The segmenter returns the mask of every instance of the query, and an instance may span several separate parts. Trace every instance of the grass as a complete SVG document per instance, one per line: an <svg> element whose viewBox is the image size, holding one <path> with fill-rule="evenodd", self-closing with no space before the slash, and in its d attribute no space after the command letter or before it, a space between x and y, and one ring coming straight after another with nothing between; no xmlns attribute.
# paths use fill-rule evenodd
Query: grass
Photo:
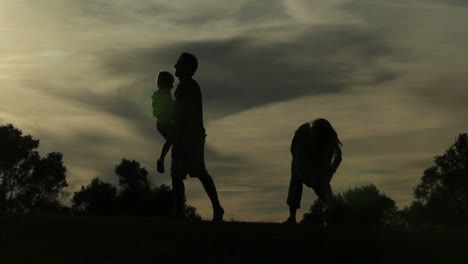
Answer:
<svg viewBox="0 0 468 264"><path fill-rule="evenodd" d="M199 263L368 263L468 263L468 228L449 229L445 228L417 229L366 228L338 227L326 229L302 225L292 226L269 223L244 223L228 222L215 224L208 222L195 223L173 222L167 219L128 217L109 217L58 215L0 215L0 264L17 263Z"/></svg>

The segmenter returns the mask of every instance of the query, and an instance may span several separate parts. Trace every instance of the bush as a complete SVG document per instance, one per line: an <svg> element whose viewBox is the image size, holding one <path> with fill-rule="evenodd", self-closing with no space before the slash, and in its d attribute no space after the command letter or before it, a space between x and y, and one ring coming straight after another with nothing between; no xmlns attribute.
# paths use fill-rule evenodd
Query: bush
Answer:
<svg viewBox="0 0 468 264"><path fill-rule="evenodd" d="M393 216L396 212L395 202L390 198L381 193L373 184L354 188L333 196L333 201L327 212L327 222L331 224L343 224L362 225L366 226L373 225L382 225L389 224ZM300 223L321 223L321 216L322 216L320 204L317 199L311 207L308 213L304 214L303 219Z"/></svg>

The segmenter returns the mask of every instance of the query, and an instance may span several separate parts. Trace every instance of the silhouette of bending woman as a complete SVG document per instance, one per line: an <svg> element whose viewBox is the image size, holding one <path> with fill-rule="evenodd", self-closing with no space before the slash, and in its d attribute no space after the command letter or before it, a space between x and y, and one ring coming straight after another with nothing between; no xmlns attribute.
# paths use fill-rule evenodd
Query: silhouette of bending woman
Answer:
<svg viewBox="0 0 468 264"><path fill-rule="evenodd" d="M332 192L330 182L334 174L342 161L341 143L336 132L330 123L325 119L321 118L311 122L302 124L296 131L292 141L290 150L292 155L291 176L287 201L290 211L290 215L285 223L296 223L296 212L300 205L302 194L303 184L313 189L317 195L324 214L332 199ZM325 219L324 224L326 225Z"/></svg>
<svg viewBox="0 0 468 264"><path fill-rule="evenodd" d="M224 211L220 203L215 185L212 178L207 172L204 159L205 131L203 123L202 95L199 85L192 77L195 73L198 67L198 61L195 56L189 53L182 53L175 65L175 75L179 80L178 86L174 94L175 100L174 125L174 138L172 150L172 158L171 175L173 188L175 195L175 205L176 215L180 217L183 213L185 198L185 191L184 180L188 174L192 177L197 177L201 182L212 203L213 209L213 221L220 221L223 219Z"/></svg>

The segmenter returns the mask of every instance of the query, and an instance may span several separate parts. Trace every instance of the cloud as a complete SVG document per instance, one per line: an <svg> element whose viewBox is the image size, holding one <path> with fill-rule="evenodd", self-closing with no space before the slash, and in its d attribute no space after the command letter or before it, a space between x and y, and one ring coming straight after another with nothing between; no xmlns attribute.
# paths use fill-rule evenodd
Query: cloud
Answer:
<svg viewBox="0 0 468 264"><path fill-rule="evenodd" d="M237 11L235 17L239 22L244 23L255 23L267 21L271 21L285 19L289 17L286 7L282 0L275 0L271 1L250 1L243 3Z"/></svg>
<svg viewBox="0 0 468 264"><path fill-rule="evenodd" d="M453 5L462 6L464 7L468 5L468 2L463 0L444 0L440 1L434 0L429 0L429 1L440 4L448 4Z"/></svg>
<svg viewBox="0 0 468 264"><path fill-rule="evenodd" d="M190 1L163 1L143 0L138 2L126 0L102 1L93 1L85 0L65 3L64 1L58 0L42 1L38 0L29 4L35 9L43 11L46 9L68 15L68 18L75 23L82 24L93 24L103 28L104 25L113 26L122 26L140 24L146 24L146 26L161 27L182 26L192 28L203 28L208 27L212 28L222 23L240 25L240 24L249 25L253 23L259 23L264 24L289 18L282 0L260 1L256 1L244 0L226 3L214 0L201 0L196 2Z"/></svg>
<svg viewBox="0 0 468 264"><path fill-rule="evenodd" d="M393 73L379 68L375 61L391 54L391 49L380 36L361 28L342 26L322 26L311 28L297 38L274 43L265 42L261 39L239 38L177 43L163 47L135 48L137 49L104 51L103 60L106 64L102 66L109 74L119 76L126 75L142 82L133 86L135 87L146 87L148 93L156 87L150 87L147 83L153 83L157 70L173 70L173 65L182 51L188 51L197 55L200 62L199 70L195 78L199 80L203 91L206 108L222 116L258 106L313 94L334 93L346 90L349 85L360 83L382 82L395 77ZM128 87L129 92L134 87Z"/></svg>
<svg viewBox="0 0 468 264"><path fill-rule="evenodd" d="M342 92L357 84L382 83L396 78L397 73L381 67L378 61L392 55L392 49L382 35L359 26L320 25L310 27L295 38L272 42L262 38L260 33L258 38L244 38L240 37L223 40L212 40L177 42L167 45L155 45L141 47L123 48L105 46L97 50L90 59L80 58L78 54L70 54L66 61L76 61L82 64L81 68L64 70L60 68L51 68L63 72L63 77L55 77L55 73L45 73L41 75L42 80L32 79L27 84L38 89L87 108L105 112L126 120L139 130L140 136L149 138L154 136L154 126L151 115L150 104L150 96L155 89L155 81L158 70L173 70L173 65L181 51L191 51L199 57L200 65L196 78L200 82L204 96L206 120L211 120L259 106L288 100L303 96ZM43 78L50 74L52 78Z"/></svg>

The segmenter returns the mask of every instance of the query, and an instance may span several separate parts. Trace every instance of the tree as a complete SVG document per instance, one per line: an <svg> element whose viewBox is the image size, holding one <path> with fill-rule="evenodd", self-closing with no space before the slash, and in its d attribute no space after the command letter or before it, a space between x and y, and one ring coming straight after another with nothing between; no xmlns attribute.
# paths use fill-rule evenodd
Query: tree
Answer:
<svg viewBox="0 0 468 264"><path fill-rule="evenodd" d="M173 190L165 184L153 188L148 179L148 172L136 161L123 158L119 164L114 167L119 180L120 190L118 191L116 187L109 183L104 182L97 178L92 179L91 183L86 186L82 186L80 191L75 192L72 201L72 207L73 211L89 214L117 214L147 216L168 217L172 215L174 204ZM194 207L185 204L184 215L186 219L195 220L201 220Z"/></svg>
<svg viewBox="0 0 468 264"><path fill-rule="evenodd" d="M59 206L59 195L64 194L62 190L68 185L66 179L66 168L63 164L63 155L58 152L49 153L46 158L41 158L36 150L39 145L39 140L35 139L30 135L23 135L22 131L10 124L0 127L0 210L15 210L36 211L48 208L49 209Z"/></svg>
<svg viewBox="0 0 468 264"><path fill-rule="evenodd" d="M145 190L149 190L150 186L148 179L148 173L146 169L141 167L140 163L134 160L130 160L123 158L120 164L115 167L115 172L119 178L119 184L124 191L133 192L139 192Z"/></svg>
<svg viewBox="0 0 468 264"><path fill-rule="evenodd" d="M68 186L66 179L66 168L63 164L63 155L58 152L50 152L46 158L42 158L33 164L33 169L31 174L23 178L22 187L18 195L18 199L25 210L32 211L57 208L59 205L59 196L63 194L62 189Z"/></svg>
<svg viewBox="0 0 468 264"><path fill-rule="evenodd" d="M141 167L140 163L134 160L129 160L124 158L115 168L115 172L118 176L121 189L119 195L119 206L122 211L132 214L146 214L146 203L151 195L151 191L150 184L148 180L148 173L145 168Z"/></svg>
<svg viewBox="0 0 468 264"><path fill-rule="evenodd" d="M171 215L174 208L174 196L173 191L170 186L163 184L151 190L151 196L144 200L147 215L162 217L167 217ZM188 220L192 220L197 221L201 220L201 216L197 212L195 207L188 205L185 201L184 208L184 218Z"/></svg>
<svg viewBox="0 0 468 264"><path fill-rule="evenodd" d="M158 187L154 188L151 193L150 200L147 204L147 208L151 215L162 217L170 215L173 209L173 203L174 205L173 196L173 190L167 185L163 184Z"/></svg>
<svg viewBox="0 0 468 264"><path fill-rule="evenodd" d="M327 222L334 224L340 224L344 223L356 225L376 225L387 224L390 216L396 212L395 202L390 198L380 193L376 186L372 184L354 188L333 196L333 205L327 211ZM321 209L319 202L315 201L308 213L304 214L302 223L320 223Z"/></svg>
<svg viewBox="0 0 468 264"><path fill-rule="evenodd" d="M116 212L117 188L111 184L102 181L97 177L92 179L91 183L86 186L82 186L80 191L76 192L75 193L72 199L72 207L73 211L77 212L81 212L91 214L111 214Z"/></svg>
<svg viewBox="0 0 468 264"><path fill-rule="evenodd" d="M37 151L35 151L39 145L39 140L35 139L29 135L23 135L22 131L16 128L11 124L0 127L0 193L3 196L0 201L3 201L3 205L1 209L11 210L17 206L17 202L16 198L21 188L21 184L32 171L34 163L39 159L39 155Z"/></svg>
<svg viewBox="0 0 468 264"><path fill-rule="evenodd" d="M459 135L455 141L443 155L434 157L434 165L425 170L419 184L414 189L414 193L415 200L407 210L410 219L418 221L437 223L462 223L468 221L468 135L465 133Z"/></svg>

